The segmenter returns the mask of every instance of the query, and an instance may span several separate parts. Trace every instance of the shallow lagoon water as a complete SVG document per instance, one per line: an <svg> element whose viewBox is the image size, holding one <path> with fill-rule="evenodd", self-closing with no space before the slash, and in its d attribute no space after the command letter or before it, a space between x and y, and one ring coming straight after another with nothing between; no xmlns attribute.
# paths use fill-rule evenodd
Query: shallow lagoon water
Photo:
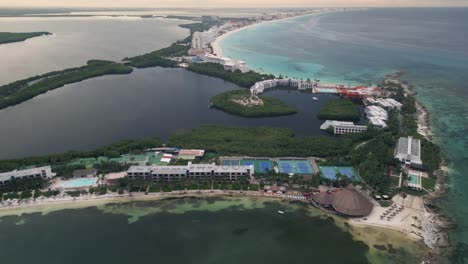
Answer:
<svg viewBox="0 0 468 264"><path fill-rule="evenodd" d="M337 97L326 95L319 96L320 101L314 101L311 94L303 94L296 91L277 90L268 94L297 107L299 112L295 115L255 119L236 116L208 107L210 98L219 93L240 87L222 80L193 73L183 69L150 68L136 71L129 75L99 77L70 85L54 90L12 107L0 111L0 138L0 158L9 158L76 150L91 149L121 140L148 137L160 137L166 140L172 133L187 132L196 127L207 124L220 124L234 126L271 126L292 128L298 136L327 133L319 129L322 122L316 116L320 108L326 101Z"/></svg>
<svg viewBox="0 0 468 264"><path fill-rule="evenodd" d="M162 262L181 263L266 263L302 263L311 259L322 262L333 263L368 263L369 259L376 263L398 263L403 255L408 260L417 260L421 255L415 255L419 248L414 242L398 245L390 253L381 250L377 251L357 239L361 230L343 226L343 221L325 216L320 211L305 205L258 198L233 198L211 197L209 198L182 198L153 201L108 204L76 210L62 210L50 212L44 215L36 213L19 216L5 216L0 219L0 244L8 252L3 259L17 263L27 263L32 261L54 263L63 263L63 259L67 259L67 263L99 262L128 263L137 259L144 262L157 260ZM398 238L391 232L376 233L379 243L396 243ZM28 248L30 254L20 254L24 247ZM285 215L278 214L276 210L285 210Z"/></svg>
<svg viewBox="0 0 468 264"><path fill-rule="evenodd" d="M150 19L135 17L115 17L104 16L100 17L0 17L0 32L24 32L47 31L52 33L52 35L37 37L21 42L0 45L0 52L3 61L0 65L0 86L18 80L56 70L62 70L66 68L84 66L89 59L99 59L119 61L126 57L139 55L169 46L175 41L185 38L189 34L187 29L181 28L178 24L190 23L190 21L156 18Z"/></svg>

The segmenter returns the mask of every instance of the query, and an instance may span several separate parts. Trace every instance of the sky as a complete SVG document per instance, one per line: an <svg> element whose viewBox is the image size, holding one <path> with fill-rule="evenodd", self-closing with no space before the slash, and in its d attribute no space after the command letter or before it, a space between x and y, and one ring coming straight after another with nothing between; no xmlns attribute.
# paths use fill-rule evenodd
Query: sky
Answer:
<svg viewBox="0 0 468 264"><path fill-rule="evenodd" d="M332 7L341 6L345 7L392 6L468 6L468 0L171 0L79 0L0 0L0 7L179 7L220 8L265 7Z"/></svg>

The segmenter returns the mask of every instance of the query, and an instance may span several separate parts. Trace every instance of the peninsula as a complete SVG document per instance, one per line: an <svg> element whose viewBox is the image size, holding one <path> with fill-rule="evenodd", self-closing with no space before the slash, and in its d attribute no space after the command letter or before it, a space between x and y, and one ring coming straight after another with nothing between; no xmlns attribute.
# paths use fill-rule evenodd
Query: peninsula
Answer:
<svg viewBox="0 0 468 264"><path fill-rule="evenodd" d="M75 68L66 69L61 71L49 72L49 73L17 81L6 85L0 86L0 109L15 105L27 100L31 99L36 96L45 93L50 90L54 90L67 84L73 83L99 76L117 74L128 74L132 72L132 68L119 63L99 60L89 60L86 66Z"/></svg>
<svg viewBox="0 0 468 264"><path fill-rule="evenodd" d="M0 33L0 45L2 44L18 42L24 41L30 38L46 35L50 35L53 33L47 32L35 32L21 33L1 32Z"/></svg>

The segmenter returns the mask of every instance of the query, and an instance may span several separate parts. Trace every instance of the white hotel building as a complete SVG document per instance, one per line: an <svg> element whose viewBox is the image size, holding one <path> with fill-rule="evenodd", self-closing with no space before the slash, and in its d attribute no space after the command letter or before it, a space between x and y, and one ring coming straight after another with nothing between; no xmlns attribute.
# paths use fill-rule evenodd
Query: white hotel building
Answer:
<svg viewBox="0 0 468 264"><path fill-rule="evenodd" d="M52 173L50 166L43 166L45 167L41 167L21 170L16 170L8 172L0 173L0 185L8 184L11 180L16 179L25 179L40 178L47 179L52 177L56 175Z"/></svg>
<svg viewBox="0 0 468 264"><path fill-rule="evenodd" d="M397 146L395 150L395 158L399 160L403 163L407 165L415 164L420 165L422 165L421 154L421 141L410 136L411 137L403 137L399 138Z"/></svg>
<svg viewBox="0 0 468 264"><path fill-rule="evenodd" d="M388 113L386 110L379 106L372 105L366 107L365 112L368 118L370 123L375 126L384 127L382 128L387 127L386 121L388 120Z"/></svg>
<svg viewBox="0 0 468 264"><path fill-rule="evenodd" d="M363 132L367 130L367 126L360 125L356 125L352 122L340 121L331 120L327 120L321 125L320 129L325 130L326 130L331 127L334 129L334 134L341 135L341 134L354 133L358 133Z"/></svg>
<svg viewBox="0 0 468 264"><path fill-rule="evenodd" d="M170 181L188 179L201 179L214 177L215 179L226 180L236 180L242 177L249 177L253 175L254 171L254 166L221 166L213 164L194 164L190 163L185 166L131 166L127 172L127 177L131 179L141 178L146 179L150 179L154 182L163 181Z"/></svg>
<svg viewBox="0 0 468 264"><path fill-rule="evenodd" d="M250 89L251 94L256 95L263 93L264 91L278 86L285 87L297 87L299 90L312 89L316 83L312 82L294 79L269 79L271 80L267 80L255 83Z"/></svg>
<svg viewBox="0 0 468 264"><path fill-rule="evenodd" d="M194 49L202 49L207 48L211 45L209 44L214 41L219 35L219 28L215 26L211 28L207 31L201 32L194 32L192 38L192 43L191 47Z"/></svg>

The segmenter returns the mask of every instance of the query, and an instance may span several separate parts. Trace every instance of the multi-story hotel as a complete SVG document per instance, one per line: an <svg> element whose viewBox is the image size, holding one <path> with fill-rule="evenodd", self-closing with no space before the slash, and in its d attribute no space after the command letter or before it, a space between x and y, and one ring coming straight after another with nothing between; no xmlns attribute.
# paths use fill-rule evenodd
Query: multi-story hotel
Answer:
<svg viewBox="0 0 468 264"><path fill-rule="evenodd" d="M334 129L334 134L338 134L338 135L350 133L358 133L363 132L367 130L367 126L360 125L356 125L352 122L340 121L331 120L327 120L321 125L320 129L325 130L331 127Z"/></svg>
<svg viewBox="0 0 468 264"><path fill-rule="evenodd" d="M141 178L150 179L154 182L161 181L167 181L180 180L189 178L194 179L210 178L213 177L217 179L228 180L236 180L242 177L249 177L253 175L254 171L253 166L220 166L213 164L194 164L190 163L185 166L131 166L127 172L127 176L132 179Z"/></svg>
<svg viewBox="0 0 468 264"><path fill-rule="evenodd" d="M53 177L54 175L51 170L51 166L45 166L43 167L33 168L21 170L16 170L8 172L0 173L0 185L8 184L11 180L16 179L24 179L37 178L41 178L45 179Z"/></svg>
<svg viewBox="0 0 468 264"><path fill-rule="evenodd" d="M399 160L403 163L407 165L415 164L420 165L422 165L421 154L421 141L410 136L411 137L403 137L399 138L397 146L395 150L395 158Z"/></svg>

